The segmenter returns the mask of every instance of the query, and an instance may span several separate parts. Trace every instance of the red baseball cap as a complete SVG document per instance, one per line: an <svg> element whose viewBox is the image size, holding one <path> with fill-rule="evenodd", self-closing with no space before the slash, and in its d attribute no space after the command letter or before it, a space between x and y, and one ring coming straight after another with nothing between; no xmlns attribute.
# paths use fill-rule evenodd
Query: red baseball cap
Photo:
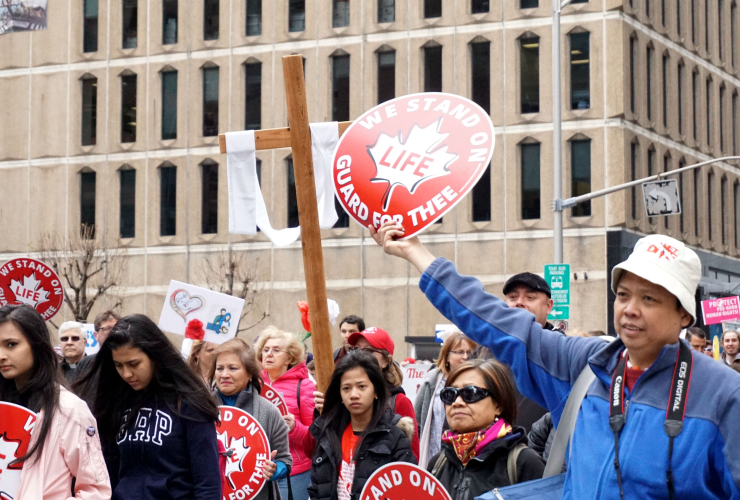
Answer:
<svg viewBox="0 0 740 500"><path fill-rule="evenodd" d="M348 345L354 345L360 337L365 338L373 348L386 350L391 356L394 352L394 342L386 331L375 327L370 327L360 332L356 332L350 335L348 339Z"/></svg>

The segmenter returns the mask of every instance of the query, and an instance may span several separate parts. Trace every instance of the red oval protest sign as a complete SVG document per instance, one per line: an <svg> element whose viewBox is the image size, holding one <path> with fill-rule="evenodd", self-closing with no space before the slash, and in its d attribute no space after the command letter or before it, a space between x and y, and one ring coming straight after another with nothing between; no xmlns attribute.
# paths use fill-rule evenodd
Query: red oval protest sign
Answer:
<svg viewBox="0 0 740 500"><path fill-rule="evenodd" d="M25 455L28 449L32 430L36 420L36 414L25 408L11 403L0 402L0 499L16 499L20 482L22 463L10 465L12 461Z"/></svg>
<svg viewBox="0 0 740 500"><path fill-rule="evenodd" d="M336 193L346 212L364 227L372 224L376 228L385 222L395 220L403 225L406 239L418 234L451 209L470 191L484 173L493 153L495 139L493 126L488 114L474 102L456 95L439 93L425 93L405 96L388 101L368 111L353 122L341 138L334 155L333 176Z"/></svg>
<svg viewBox="0 0 740 500"><path fill-rule="evenodd" d="M396 462L385 465L374 472L367 481L360 495L360 500L451 500L450 495L436 477L427 471L415 465L402 462Z"/></svg>
<svg viewBox="0 0 740 500"><path fill-rule="evenodd" d="M227 458L226 473L226 486L223 492L223 500L250 500L258 494L266 482L262 472L265 461L269 459L271 453L268 438L262 426L248 413L240 409L229 406L219 406L220 414L220 424L217 428L218 438L231 453Z"/></svg>
<svg viewBox="0 0 740 500"><path fill-rule="evenodd" d="M45 320L50 320L58 313L62 306L64 298L64 290L59 277L50 267L38 260L29 258L16 258L5 263L0 269L0 306L11 304L27 304L36 309Z"/></svg>
<svg viewBox="0 0 740 500"><path fill-rule="evenodd" d="M281 394L276 392L269 384L263 383L260 394L263 397L269 400L277 407L281 414L281 415L285 416L289 414L289 411L285 402Z"/></svg>

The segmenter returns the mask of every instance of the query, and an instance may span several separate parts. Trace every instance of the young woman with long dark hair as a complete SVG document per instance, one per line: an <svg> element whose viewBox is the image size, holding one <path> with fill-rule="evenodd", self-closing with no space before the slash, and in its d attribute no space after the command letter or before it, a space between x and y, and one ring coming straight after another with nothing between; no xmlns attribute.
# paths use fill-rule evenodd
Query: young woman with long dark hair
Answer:
<svg viewBox="0 0 740 500"><path fill-rule="evenodd" d="M311 473L311 481L308 491L311 500L357 500L367 480L374 471L391 462L402 462L417 463L411 449L410 437L414 432L412 419L405 417L398 419L385 409L389 393L383 374L376 360L369 353L358 351L349 353L337 363L324 399L323 414L317 418L310 428L311 439L304 440L308 449L315 443Z"/></svg>
<svg viewBox="0 0 740 500"><path fill-rule="evenodd" d="M106 452L106 459L118 454L120 465L108 464L118 478L113 494L113 499L135 498L145 500L189 499L208 500L221 500L221 476L218 459L216 426L219 416L217 407L201 378L190 370L178 351L156 325L147 316L136 314L120 319L102 346L90 371L80 380L78 384L94 383L94 413L98 419L105 445L114 448Z"/></svg>
<svg viewBox="0 0 740 500"><path fill-rule="evenodd" d="M10 464L23 462L18 495L18 499L65 500L69 498L74 478L74 497L89 500L108 500L111 495L110 483L104 464L96 422L85 403L65 388L57 357L51 344L49 332L41 315L33 308L23 305L7 305L0 310L0 401L21 405L37 413L37 420L27 453Z"/></svg>

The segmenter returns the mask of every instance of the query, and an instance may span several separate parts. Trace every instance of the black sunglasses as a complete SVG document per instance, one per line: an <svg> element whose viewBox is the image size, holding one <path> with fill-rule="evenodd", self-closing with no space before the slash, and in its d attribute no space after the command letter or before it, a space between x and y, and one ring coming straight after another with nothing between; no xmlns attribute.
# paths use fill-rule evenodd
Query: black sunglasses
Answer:
<svg viewBox="0 0 740 500"><path fill-rule="evenodd" d="M459 395L465 403L470 404L477 402L491 395L490 391L481 387L473 386L468 386L461 388L445 387L440 393L440 400L446 405L452 405L457 399Z"/></svg>

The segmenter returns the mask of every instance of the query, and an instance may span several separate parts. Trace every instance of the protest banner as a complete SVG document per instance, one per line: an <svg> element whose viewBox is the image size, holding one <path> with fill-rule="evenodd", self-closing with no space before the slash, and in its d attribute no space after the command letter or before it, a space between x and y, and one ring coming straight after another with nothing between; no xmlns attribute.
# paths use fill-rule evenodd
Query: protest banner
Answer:
<svg viewBox="0 0 740 500"><path fill-rule="evenodd" d="M289 415L289 411L281 393L276 392L269 384L263 383L260 394L263 397L267 399L275 405L283 416Z"/></svg>
<svg viewBox="0 0 740 500"><path fill-rule="evenodd" d="M413 402L424 378L428 372L434 365L431 363L416 363L403 366L401 369L403 373L403 380L402 387L407 397Z"/></svg>
<svg viewBox="0 0 740 500"><path fill-rule="evenodd" d="M94 324L83 324L83 332L86 336L87 342L86 341L85 354L88 355L92 355L97 353L100 349L100 345L95 337L94 332Z"/></svg>
<svg viewBox="0 0 740 500"><path fill-rule="evenodd" d="M0 269L0 307L10 304L25 304L35 308L46 321L52 319L60 310L64 301L64 288L58 275L49 266L38 260L24 257L9 260Z"/></svg>
<svg viewBox="0 0 740 500"><path fill-rule="evenodd" d="M701 301L702 311L705 325L709 325L727 322L732 322L740 319L740 297L736 296L732 297L724 297Z"/></svg>
<svg viewBox="0 0 740 500"><path fill-rule="evenodd" d="M421 467L403 462L396 462L385 465L374 472L367 481L360 495L360 500L451 500L450 495L436 477Z"/></svg>
<svg viewBox="0 0 740 500"><path fill-rule="evenodd" d="M222 496L223 500L250 500L258 494L266 482L263 472L264 462L269 460L271 452L267 436L261 425L248 413L240 409L229 406L219 406L220 418L220 424L217 428L217 437L231 453L227 458L225 475L227 480Z"/></svg>
<svg viewBox="0 0 740 500"><path fill-rule="evenodd" d="M22 464L9 465L12 461L25 455L28 449L32 432L36 419L36 414L21 406L10 403L0 402L0 499L5 500L17 500L17 494L20 483Z"/></svg>
<svg viewBox="0 0 740 500"><path fill-rule="evenodd" d="M494 128L488 114L474 102L456 95L440 93L423 93L399 97L383 103L366 112L351 124L340 140L334 155L333 178L337 197L348 214L364 227L371 224L376 228L388 221L395 221L403 225L406 239L419 234L459 203L484 174L492 156L495 142Z"/></svg>

